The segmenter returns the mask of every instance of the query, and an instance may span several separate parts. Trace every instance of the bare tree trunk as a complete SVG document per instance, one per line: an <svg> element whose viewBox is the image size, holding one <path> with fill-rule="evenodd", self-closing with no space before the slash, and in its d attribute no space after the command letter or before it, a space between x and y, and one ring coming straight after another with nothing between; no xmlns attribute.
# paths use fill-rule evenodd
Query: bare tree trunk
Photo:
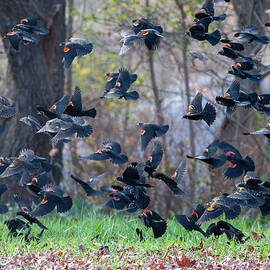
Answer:
<svg viewBox="0 0 270 270"><path fill-rule="evenodd" d="M162 103L159 95L159 91L156 80L154 65L154 61L153 52L151 51L149 51L149 63L151 82L152 90L154 95L155 109L157 120L159 125L163 125L164 123L164 119L162 111ZM164 159L165 171L169 163L166 145L166 140L164 136L162 136L163 147L164 153Z"/></svg>
<svg viewBox="0 0 270 270"><path fill-rule="evenodd" d="M49 138L45 135L34 135L32 129L20 122L19 119L30 114L36 116L36 104L48 106L55 100L59 98L63 95L64 81L64 72L61 60L63 53L59 45L65 38L65 0L14 0L8 1L4 0L0 0L0 16L1 20L0 29L1 33L7 33L17 23L23 18L34 16L40 17L40 23L50 30L50 34L45 37L40 37L40 44L20 45L19 51L15 51L7 40L3 40L4 46L8 60L8 65L6 79L6 92L8 97L15 101L17 112L16 116L5 122L5 130L0 136L0 147L2 155L10 156L14 156L18 155L19 151L24 148L29 148L35 151L38 155L47 157L50 150ZM10 198L11 193L17 192L17 181L9 181L9 193L6 198ZM62 160L61 150L55 160L61 168ZM56 179L59 181L60 171L58 170Z"/></svg>
<svg viewBox="0 0 270 270"><path fill-rule="evenodd" d="M188 45L188 41L186 37L185 36L185 32L187 28L185 21L186 16L184 12L184 8L182 3L179 2L179 0L175 0L175 2L180 12L180 16L181 20L180 21L183 35L182 38L182 45L181 43L182 48L183 64L182 62L184 72L184 76L185 92L187 104L190 104L191 100L190 94L189 79L188 61L187 57ZM196 194L199 194L196 192L199 184L196 177L196 165L195 160L192 160L190 166L188 167L188 171L191 184L190 186L194 187L191 191L191 195L190 197L195 201L197 201ZM189 121L189 140L191 151L192 156L194 156L196 151L195 146L195 134L194 130L193 123L192 121Z"/></svg>

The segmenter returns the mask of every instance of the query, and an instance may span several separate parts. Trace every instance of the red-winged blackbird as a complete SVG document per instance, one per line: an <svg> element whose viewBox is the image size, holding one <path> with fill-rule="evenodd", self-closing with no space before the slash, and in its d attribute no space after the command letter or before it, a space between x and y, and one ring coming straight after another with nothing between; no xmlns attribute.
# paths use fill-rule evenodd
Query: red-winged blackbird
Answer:
<svg viewBox="0 0 270 270"><path fill-rule="evenodd" d="M119 191L123 194L128 197L130 201L126 207L126 211L130 213L134 213L135 212L139 209L143 209L147 208L150 202L150 198L146 193L146 191L144 187L142 186L135 186L127 185L122 188L122 190L117 186L113 185L112 187ZM146 184L145 183L142 179L141 182L142 183ZM115 192L113 189L112 192ZM114 195L116 194L111 194Z"/></svg>
<svg viewBox="0 0 270 270"><path fill-rule="evenodd" d="M133 24L132 29L136 35L137 34L145 30L147 30L151 29L156 31L152 32L156 34L152 34L148 32L149 33L144 35L146 35L146 39L144 41L146 46L149 50L153 50L158 48L160 41L160 36L163 32L163 30L161 26L154 26L149 20L142 17L141 18L133 20L132 21Z"/></svg>
<svg viewBox="0 0 270 270"><path fill-rule="evenodd" d="M63 191L59 188L55 186L49 186L44 188L43 188L41 192L40 193L40 202L36 209L30 212L31 215L35 217L47 215L49 213L54 210L55 207L57 207L57 211L58 213L62 213L68 211L72 206L72 201L71 197L67 196L64 196L64 195Z"/></svg>
<svg viewBox="0 0 270 270"><path fill-rule="evenodd" d="M203 231L200 227L200 226L196 224L196 222L201 216L204 213L205 209L203 206L199 205L197 205L197 206L190 216L184 215L175 215L176 220L187 230L189 231L193 231L194 230L199 232L205 236L206 237L208 237L208 234Z"/></svg>
<svg viewBox="0 0 270 270"><path fill-rule="evenodd" d="M44 107L39 105L36 107L38 112L43 115L45 115L48 119L52 120L53 119L58 118L63 114L67 107L69 103L69 96L63 96L63 97L52 105L49 109L49 110L45 108Z"/></svg>
<svg viewBox="0 0 270 270"><path fill-rule="evenodd" d="M163 31L163 30L161 26L154 26L148 19L141 17L138 19L133 19L132 22L132 29L135 33L139 33L141 30L148 29L153 29L159 31L161 34Z"/></svg>
<svg viewBox="0 0 270 270"><path fill-rule="evenodd" d="M252 196L252 198L248 198L247 203L242 207L259 207L263 216L268 215L270 212L270 188L266 186L268 185L262 184L262 183L261 179L253 173L250 172L245 175L243 182L237 184L237 188L239 189L238 193L246 192ZM255 203L253 202L255 197Z"/></svg>
<svg viewBox="0 0 270 270"><path fill-rule="evenodd" d="M49 30L46 29L46 28L34 26L29 24L21 23L16 25L15 25L12 30L13 31L22 31L26 32L30 34L44 35L48 35L49 34Z"/></svg>
<svg viewBox="0 0 270 270"><path fill-rule="evenodd" d="M208 221L216 218L220 216L224 213L227 220L236 218L240 214L241 210L240 206L238 201L232 198L230 198L230 194L224 193L212 199L210 203L210 205L204 212L201 216L196 223L197 224L199 225Z"/></svg>
<svg viewBox="0 0 270 270"><path fill-rule="evenodd" d="M265 105L269 105L270 103L270 94L260 94L262 95L258 95L257 98L258 100L256 101L260 104Z"/></svg>
<svg viewBox="0 0 270 270"><path fill-rule="evenodd" d="M246 135L263 135L267 137L268 144L269 142L270 144L270 122L267 122L264 128L260 129L256 131L250 132L246 132L242 134Z"/></svg>
<svg viewBox="0 0 270 270"><path fill-rule="evenodd" d="M235 38L231 40L235 41L234 40L238 42L246 42L250 43L254 41L256 43L261 45L265 45L269 43L269 39L265 36L258 36L259 34L259 30L256 26L248 25L242 28L241 32L235 33L234 36Z"/></svg>
<svg viewBox="0 0 270 270"><path fill-rule="evenodd" d="M37 26L38 22L40 19L39 17L27 17L29 18L24 18L20 20L20 24L35 26Z"/></svg>
<svg viewBox="0 0 270 270"><path fill-rule="evenodd" d="M223 232L217 225L218 222L214 223L211 223L208 227L206 231L206 232L210 237L212 233L213 235L214 233L215 238L218 238L221 234L222 236Z"/></svg>
<svg viewBox="0 0 270 270"><path fill-rule="evenodd" d="M126 184L134 187L138 186L147 187L151 187L151 185L143 183L140 182L141 176L135 166L130 166L126 168L122 175L122 177L118 177L115 179Z"/></svg>
<svg viewBox="0 0 270 270"><path fill-rule="evenodd" d="M31 127L37 132L42 128L42 126L40 122L34 117L30 115L28 115L28 116L20 118L20 121ZM58 133L56 132L44 132L47 134L52 138ZM68 143L72 140L68 139L59 140L64 143Z"/></svg>
<svg viewBox="0 0 270 270"><path fill-rule="evenodd" d="M183 117L184 119L195 120L204 120L208 125L209 126L215 121L216 117L216 110L215 108L212 104L208 103L207 102L203 110L202 107L202 93L198 92L193 100L192 99L191 105L188 106L188 111Z"/></svg>
<svg viewBox="0 0 270 270"><path fill-rule="evenodd" d="M32 36L28 33L24 31L19 30L15 30L15 31L8 32L5 37L7 39L8 39L10 43L15 50L19 50L19 45L22 40L25 43L23 44L32 43L38 43L39 41L38 39Z"/></svg>
<svg viewBox="0 0 270 270"><path fill-rule="evenodd" d="M233 81L229 88L226 92L223 97L221 96L217 96L216 99L217 103L219 104L227 107L227 112L231 112L236 106L241 106L240 102L238 100L240 93L240 84L237 80Z"/></svg>
<svg viewBox="0 0 270 270"><path fill-rule="evenodd" d="M82 157L82 158L91 160L95 160L97 161L111 159L112 163L115 164L122 164L127 162L128 161L128 157L125 155L121 154L121 147L119 143L117 142L112 141L108 141L103 143L101 148L96 151L96 152L86 156Z"/></svg>
<svg viewBox="0 0 270 270"><path fill-rule="evenodd" d="M249 238L243 239L245 236L240 230L234 227L230 224L227 222L221 220L216 223L214 223L210 224L207 230L207 232L209 235L214 234L216 238L225 233L228 239L228 240L232 240L235 238L238 243L243 243Z"/></svg>
<svg viewBox="0 0 270 270"><path fill-rule="evenodd" d="M181 195L189 193L183 190L178 186L180 183L186 171L186 160L184 159L179 165L175 172L174 173L171 177L159 172L154 172L152 177L160 180L164 182L175 195Z"/></svg>
<svg viewBox="0 0 270 270"><path fill-rule="evenodd" d="M132 29L135 33L139 33L141 30L148 29L153 29L159 31L161 34L163 31L163 30L161 26L156 26L151 23L148 19L141 17L142 18L132 20Z"/></svg>
<svg viewBox="0 0 270 270"><path fill-rule="evenodd" d="M149 143L153 138L162 136L168 131L169 127L169 125L163 125L151 124L139 123L138 125L140 126L141 142L141 148L143 152L145 150Z"/></svg>
<svg viewBox="0 0 270 270"><path fill-rule="evenodd" d="M63 119L55 118L47 121L46 123L37 133L53 133L57 134L53 137L51 139L52 144L55 145L59 142L65 140L71 136L75 134L78 138L83 138L87 137L91 135L93 131L92 127L82 118L78 117L68 117L66 118L61 118Z"/></svg>
<svg viewBox="0 0 270 270"><path fill-rule="evenodd" d="M122 31L121 34L122 38L121 42L123 42L123 44L119 54L122 55L124 54L133 47L137 45L141 45L144 42L146 46L149 50L154 50L158 48L160 42L160 38L164 37L163 36L162 34L163 30L161 26L155 26L148 20L144 18L140 18L132 21L133 25L131 31Z"/></svg>
<svg viewBox="0 0 270 270"><path fill-rule="evenodd" d="M131 213L136 211L139 209L143 209L147 208L150 202L150 197L147 195L145 190L144 187L137 187L139 186L134 187L130 186L126 186L125 189L126 195L129 191L129 194L133 195L132 202L130 206L129 204L129 209L126 211Z"/></svg>
<svg viewBox="0 0 270 270"><path fill-rule="evenodd" d="M0 197L1 199L2 194L7 191L7 186L4 184L0 184ZM5 205L0 204L0 214L4 214L4 213L8 212L8 207Z"/></svg>
<svg viewBox="0 0 270 270"><path fill-rule="evenodd" d="M48 35L49 33L50 32L46 29L42 27L38 27L38 22L40 18L36 17L27 17L29 18L24 18L20 20L19 24L15 25L13 28L13 29L20 30L27 32L31 34L32 33L39 35Z"/></svg>
<svg viewBox="0 0 270 270"><path fill-rule="evenodd" d="M50 177L49 177L48 173L44 172L40 174L39 174L32 178L30 184L34 184L36 186L40 188L44 187L48 182Z"/></svg>
<svg viewBox="0 0 270 270"><path fill-rule="evenodd" d="M107 186L103 186L101 187L101 191L106 192L111 192L110 196L113 197L104 205L110 208L118 209L118 210L126 208L127 212L131 213L135 212L139 209L144 209L149 206L150 201L150 197L146 194L144 187L138 186L133 186L127 185L124 187L119 186L115 185L110 186L112 187ZM143 182L142 179L141 182Z"/></svg>
<svg viewBox="0 0 270 270"><path fill-rule="evenodd" d="M29 213L33 210L32 209L28 202L27 202L22 198L16 195L15 194L14 199L15 201L19 207L23 212Z"/></svg>
<svg viewBox="0 0 270 270"><path fill-rule="evenodd" d="M105 205L112 208L119 207L116 209L121 209L126 208L127 212L131 213L136 211L139 209L145 209L149 205L150 201L150 197L146 193L145 187L152 187L145 183L145 177L143 176L144 168L143 164L132 163L124 172L122 177L117 177L119 178L115 179L127 184L123 187L116 185L112 185L112 187L104 186L101 187L101 191L113 193L109 196L113 197ZM116 201L117 203L115 207L111 207ZM115 196L117 192L121 196Z"/></svg>
<svg viewBox="0 0 270 270"><path fill-rule="evenodd" d="M20 179L19 184L21 185L25 184L36 174L42 172L46 172L50 171L52 167L50 164L46 163L46 159L35 155L33 151L29 149L23 149L25 150L21 150L19 157L13 158L10 161L8 166L0 176L0 177L5 178L3 177L15 176Z"/></svg>
<svg viewBox="0 0 270 270"><path fill-rule="evenodd" d="M48 228L41 223L38 219L34 217L29 213L22 211L20 211L16 213L17 216L21 216L25 218L32 226L32 224L36 224L42 229L47 230Z"/></svg>
<svg viewBox="0 0 270 270"><path fill-rule="evenodd" d="M86 116L90 117L95 118L96 114L96 110L97 109L93 108L87 110L83 110L82 107L82 101L80 88L77 86L76 85L75 90L70 100L69 101L67 106L63 113L68 115L71 116Z"/></svg>
<svg viewBox="0 0 270 270"><path fill-rule="evenodd" d="M22 231L27 228L30 228L29 224L17 218L15 219L7 220L3 223L8 227L9 231L9 235L16 237L19 236L24 235Z"/></svg>
<svg viewBox="0 0 270 270"><path fill-rule="evenodd" d="M122 31L121 34L122 37L121 42L123 43L121 48L120 51L119 55L122 55L126 53L132 48L136 46L142 45L143 41L148 47L148 49L152 50L157 48L159 43L160 38L161 38L165 37L158 31L153 29L144 29L137 33L137 34L133 31Z"/></svg>
<svg viewBox="0 0 270 270"><path fill-rule="evenodd" d="M186 35L190 36L195 39L201 41L207 40L212 46L214 46L220 41L221 35L219 30L215 30L215 31L209 34L208 33L208 27L211 22L212 22L212 18L208 17L201 19L194 24L193 25L186 34Z"/></svg>
<svg viewBox="0 0 270 270"><path fill-rule="evenodd" d="M148 177L153 177L153 174L156 170L161 161L163 156L163 151L162 146L157 140L154 144L154 147L150 155L147 157L147 161L144 163L140 163L137 165L144 165L143 169L148 175Z"/></svg>
<svg viewBox="0 0 270 270"><path fill-rule="evenodd" d="M17 50L19 49L19 44L22 40L24 44L31 43L38 43L39 41L37 38L32 36L31 34L44 35L48 35L49 31L46 29L42 27L38 27L37 25L39 18L35 17L31 17L27 18L21 19L20 23L14 26L11 31L6 34L5 38L7 38L10 42L13 48Z"/></svg>
<svg viewBox="0 0 270 270"><path fill-rule="evenodd" d="M109 77L111 81L115 81L114 85L111 84L109 80L106 85L104 94L103 98L124 98L125 100L132 101L136 100L139 98L139 94L135 91L129 92L127 92L131 85L137 77L136 73L136 77L130 74L127 69L120 69L117 77L115 80L114 77L109 76ZM114 76L116 77L117 76L113 75Z"/></svg>
<svg viewBox="0 0 270 270"><path fill-rule="evenodd" d="M212 18L213 20L220 21L224 21L226 18L226 14L223 14L218 16L214 16L214 0L205 0L203 5L199 12L198 11L195 15L196 18L200 20L201 19L208 17Z"/></svg>
<svg viewBox="0 0 270 270"><path fill-rule="evenodd" d="M225 39L221 39L220 42L225 43L224 46L224 47L231 48L233 50L239 51L243 51L245 49L243 45L243 44L238 43L234 42L231 42L231 40Z"/></svg>
<svg viewBox="0 0 270 270"><path fill-rule="evenodd" d="M248 94L242 91L240 91L238 99L239 103L239 105L245 108L246 109L253 107L258 110L262 110L264 109L264 105L263 104L259 104L258 100L259 100L258 96L256 92L248 93Z"/></svg>
<svg viewBox="0 0 270 270"><path fill-rule="evenodd" d="M261 206L265 205L265 201L264 197L259 194L251 192L252 191L244 187L240 187L238 184L238 188L237 191L232 194L228 195L229 198L235 199L242 208L255 208Z"/></svg>
<svg viewBox="0 0 270 270"><path fill-rule="evenodd" d="M0 156L0 174L2 174L8 167L12 162L12 161L11 159L6 157Z"/></svg>
<svg viewBox="0 0 270 270"><path fill-rule="evenodd" d="M9 118L15 116L16 112L16 107L12 104L13 102L9 99L3 96L0 96L0 118Z"/></svg>
<svg viewBox="0 0 270 270"><path fill-rule="evenodd" d="M248 71L252 69L253 69L253 64L250 62L239 62L234 65L236 66L232 66L232 71L231 69L228 73L238 77L242 79L248 79L252 81L257 82L261 80L262 79L262 75L258 74L251 74L245 71Z"/></svg>
<svg viewBox="0 0 270 270"><path fill-rule="evenodd" d="M256 175L255 176L254 172L247 172L243 179L243 182L247 185L257 185L262 184L262 180Z"/></svg>
<svg viewBox="0 0 270 270"><path fill-rule="evenodd" d="M76 56L80 57L88 54L93 50L93 44L86 41L80 38L71 38L69 42L65 43L64 44L64 56L63 60L64 66L65 68L69 68L73 61Z"/></svg>
<svg viewBox="0 0 270 270"><path fill-rule="evenodd" d="M239 190L241 190L241 188L244 188L244 191L248 192L253 196L260 201L262 197L264 201L264 199L265 195L269 196L270 194L270 189L260 184L258 184L255 182L261 180L258 178L254 178L258 176L253 175L255 176L254 177L248 178L245 177L244 179L249 179L246 181L241 182L236 185Z"/></svg>
<svg viewBox="0 0 270 270"><path fill-rule="evenodd" d="M219 147L226 155L228 161L230 161L229 168L228 167L224 173L223 173L226 178L231 178L229 179L235 178L240 176L245 172L249 171L253 171L255 170L255 166L253 160L248 156L245 157L247 158L243 158L237 149L231 145L225 142L220 142Z"/></svg>
<svg viewBox="0 0 270 270"><path fill-rule="evenodd" d="M126 194L122 192L117 190L113 190L112 193L113 194L110 194L111 199L110 200L106 202L105 206L109 208L120 210L126 208L128 208L132 201Z"/></svg>
<svg viewBox="0 0 270 270"><path fill-rule="evenodd" d="M80 185L84 190L85 191L87 196L96 196L103 195L103 192L98 190L94 190L90 185L90 184L81 180L73 175L71 175L71 178L75 181L80 184Z"/></svg>
<svg viewBox="0 0 270 270"><path fill-rule="evenodd" d="M242 58L243 59L246 61L252 62L252 58L248 57L245 56L236 51L229 46L226 45L228 44L225 44L221 51L218 52L218 54L232 59Z"/></svg>
<svg viewBox="0 0 270 270"><path fill-rule="evenodd" d="M47 229L47 227L42 224L38 219L31 214L32 210L31 206L22 198L18 196L15 196L14 199L17 204L21 210L22 211L17 212L16 216L17 215L24 217L31 225L34 223L38 225L41 229Z"/></svg>
<svg viewBox="0 0 270 270"><path fill-rule="evenodd" d="M218 138L205 148L203 150L202 155L197 155L193 157L189 155L186 155L187 158L199 160L206 163L210 165L212 169L218 168L224 165L226 161L226 157L224 154L218 155L220 156L214 157L214 156L218 148L219 142Z"/></svg>
<svg viewBox="0 0 270 270"><path fill-rule="evenodd" d="M156 211L150 210L149 209L145 211L138 217L143 220L144 223L147 228L152 228L154 234L154 238L158 238L162 236L166 231L167 227L167 223L165 219L164 219L155 212Z"/></svg>
<svg viewBox="0 0 270 270"><path fill-rule="evenodd" d="M106 82L107 80L105 88L104 95L112 89L113 89L116 83L119 76L120 72L126 70L125 68L121 68L120 67L119 72L115 72L107 73L106 76L107 77ZM137 74L129 74L129 77L127 81L130 85L134 83L137 79Z"/></svg>
<svg viewBox="0 0 270 270"><path fill-rule="evenodd" d="M22 219L14 218L16 219L7 220L3 223L8 227L9 231L9 235L13 236L11 237L23 236L26 243L30 243L30 241L34 241L37 243L39 243L43 233L45 229L42 229L40 233L35 236L33 236L29 237L31 230L31 228L29 224L21 220ZM25 233L22 232L26 229L28 229L29 230Z"/></svg>

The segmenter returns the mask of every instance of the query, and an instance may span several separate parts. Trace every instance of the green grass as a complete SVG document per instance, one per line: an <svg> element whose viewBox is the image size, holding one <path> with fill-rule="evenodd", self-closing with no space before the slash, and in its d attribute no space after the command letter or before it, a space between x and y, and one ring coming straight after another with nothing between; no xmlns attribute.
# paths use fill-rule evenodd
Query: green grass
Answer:
<svg viewBox="0 0 270 270"><path fill-rule="evenodd" d="M37 254L39 251L56 253L60 257L68 254L74 258L78 257L83 258L93 255L92 259L94 263L100 264L100 255L106 254L106 249L101 248L108 246L110 256L108 256L102 261L102 265L108 265L114 268L125 265L128 261L137 260L144 260L148 256L156 256L162 258L169 256L180 256L181 252L192 258L200 259L209 263L214 259L218 262L222 262L225 257L236 258L240 260L257 258L261 260L267 259L270 253L270 243L266 240L270 238L270 228L269 224L261 224L257 221L250 218L241 218L231 221L230 223L241 230L247 236L251 237L245 244L238 244L234 241L228 246L226 235L222 236L218 239L213 238L205 239L200 233L196 232L189 233L178 223L174 219L168 220L168 226L167 231L164 236L158 239L153 239L152 229L146 229L139 219L137 218L138 214L131 216L127 216L115 211L109 215L105 215L99 210L94 211L90 206L85 203L80 203L76 206L69 213L58 215L52 214L40 219L49 230L45 231L40 244L33 242L26 244L23 239L19 238L9 239L7 227L3 225L0 234L0 260L2 263L7 262L17 255L21 255L28 256L32 254ZM139 242L135 230L137 227L142 228L145 241ZM259 241L252 236L251 229L260 235L263 233L267 238ZM0 217L1 224L12 215L8 213ZM32 231L39 232L39 229L35 224ZM201 225L205 231L209 223ZM204 249L199 249L201 240L202 241ZM211 253L211 256L206 256L203 250L207 250L207 254Z"/></svg>

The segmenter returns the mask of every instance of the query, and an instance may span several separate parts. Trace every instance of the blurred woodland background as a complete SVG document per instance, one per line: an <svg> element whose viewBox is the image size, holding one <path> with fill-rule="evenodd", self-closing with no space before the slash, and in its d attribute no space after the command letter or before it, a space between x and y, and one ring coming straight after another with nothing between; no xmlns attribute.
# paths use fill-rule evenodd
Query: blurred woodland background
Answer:
<svg viewBox="0 0 270 270"><path fill-rule="evenodd" d="M0 47L0 80L0 94L8 97L15 101L18 113L15 118L1 120L4 130L0 135L0 152L2 156L16 156L22 148L32 148L38 155L54 159L54 178L68 194L75 196L83 196L82 190L70 179L71 172L84 180L107 171L107 176L100 184L111 183L122 173L124 166L113 166L110 161L100 162L86 162L79 157L97 149L102 142L111 139L120 142L124 153L129 157L129 161L144 160L147 156L147 152L143 157L140 147L140 132L137 122L170 124L169 132L160 139L163 145L165 155L159 170L166 173L171 174L186 154L198 154L216 138L227 141L237 147L243 155L249 154L255 162L256 172L263 180L267 180L270 172L270 148L263 136L242 136L243 132L260 128L265 124L265 116L252 110L239 109L229 117L225 114L223 107L215 103L215 96L223 94L234 79L232 75L228 74L232 61L217 54L223 45L210 46L205 42L198 42L185 36L187 29L192 23L194 13L201 8L203 0L28 0L0 0L1 37L22 18L33 16L40 16L42 24L51 32L37 45L21 46L18 52L12 49L8 41L3 38ZM36 104L49 106L65 94L71 94L76 85L82 89L84 107L97 107L97 117L90 122L94 129L93 135L86 139L77 139L58 149L57 155L51 148L48 136L33 133L32 129L20 122L20 118L29 114L36 116ZM151 208L158 209L162 216L170 215L169 210L183 212L200 202L204 203L220 192L231 192L235 186L232 180L225 180L222 174L224 167L213 172L204 164L188 160L188 172L184 178L183 189L189 191L189 195L179 198L175 197L167 187L157 180L151 180L154 186L151 196ZM246 25L251 24L257 26L266 36L264 22L270 19L270 0L234 0L227 4L222 0L216 2L216 14L227 13L228 19L224 22L210 24L213 29L218 27L225 39ZM159 50L152 52L143 47L119 57L121 30L129 28L132 20L143 16L150 19L154 24L163 26L165 38L161 42ZM105 74L109 72L117 72L120 67L126 67L132 73L138 73L138 78L132 89L139 92L141 98L134 102L111 99L100 99L105 85ZM182 118L187 106L198 90L202 91L208 101L213 102L217 109L217 121L209 128L205 123L188 121ZM94 44L93 52L89 55L75 60L69 70L65 71L62 64L63 52L59 44L72 37L80 37ZM259 85L249 81L241 82L242 89L248 92L269 93L270 77L268 71ZM270 45L263 47L251 45L249 51L251 56L266 65L270 64ZM21 192L16 179L9 179L9 193L2 197L7 201L14 192ZM190 57L190 52L200 51L208 59L205 63L197 60L192 64ZM87 199L96 206L103 203L102 197ZM152 151L150 146L147 151Z"/></svg>

